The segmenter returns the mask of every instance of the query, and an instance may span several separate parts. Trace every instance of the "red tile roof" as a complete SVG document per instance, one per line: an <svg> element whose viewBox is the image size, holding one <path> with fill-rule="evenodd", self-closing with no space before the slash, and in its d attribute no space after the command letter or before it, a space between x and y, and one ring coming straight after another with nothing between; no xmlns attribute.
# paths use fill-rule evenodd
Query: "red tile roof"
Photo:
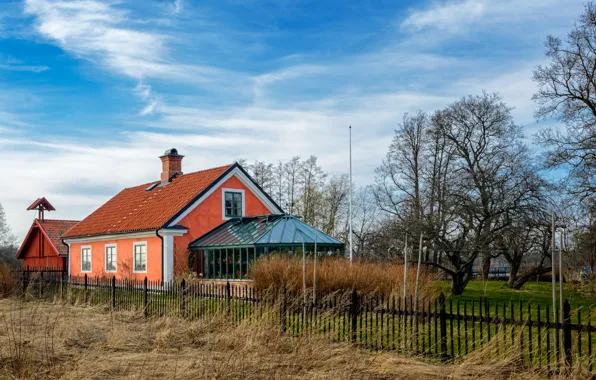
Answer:
<svg viewBox="0 0 596 380"><path fill-rule="evenodd" d="M162 226L188 204L202 191L221 176L231 165L219 167L178 176L164 186L160 186L158 181L153 182L129 188L123 190L67 232L63 237L74 237L100 235L158 229ZM158 184L150 191L145 191L151 184Z"/></svg>
<svg viewBox="0 0 596 380"><path fill-rule="evenodd" d="M66 246L62 244L61 240L61 236L70 229L76 225L80 221L64 220L50 220L47 219L43 220L36 220L40 224L60 255L66 255L67 251Z"/></svg>

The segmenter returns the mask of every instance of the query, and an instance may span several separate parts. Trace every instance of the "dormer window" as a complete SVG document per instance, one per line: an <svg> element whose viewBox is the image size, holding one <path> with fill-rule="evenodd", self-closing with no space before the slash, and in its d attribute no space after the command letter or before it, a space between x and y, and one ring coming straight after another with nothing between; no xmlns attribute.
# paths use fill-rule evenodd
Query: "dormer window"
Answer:
<svg viewBox="0 0 596 380"><path fill-rule="evenodd" d="M223 189L223 218L226 219L235 218L244 216L244 205L245 201L244 190L228 189Z"/></svg>

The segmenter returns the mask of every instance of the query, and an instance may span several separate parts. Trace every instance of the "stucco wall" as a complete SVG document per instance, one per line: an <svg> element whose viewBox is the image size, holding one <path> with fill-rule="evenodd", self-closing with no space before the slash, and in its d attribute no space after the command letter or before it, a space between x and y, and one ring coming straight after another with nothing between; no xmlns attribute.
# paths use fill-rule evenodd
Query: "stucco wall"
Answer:
<svg viewBox="0 0 596 380"><path fill-rule="evenodd" d="M146 275L150 281L157 281L161 280L162 271L161 244L161 239L156 236L148 237L114 239L96 242L83 242L71 243L70 248L70 272L71 276L82 276L86 273L81 272L81 248L85 246L91 246L92 264L92 268L91 273L87 273L88 276L109 277L116 276L119 280L120 278L143 280ZM133 245L138 242L147 242L147 269L146 273L135 273L133 270ZM117 253L117 273L105 272L105 246L110 244L116 244Z"/></svg>

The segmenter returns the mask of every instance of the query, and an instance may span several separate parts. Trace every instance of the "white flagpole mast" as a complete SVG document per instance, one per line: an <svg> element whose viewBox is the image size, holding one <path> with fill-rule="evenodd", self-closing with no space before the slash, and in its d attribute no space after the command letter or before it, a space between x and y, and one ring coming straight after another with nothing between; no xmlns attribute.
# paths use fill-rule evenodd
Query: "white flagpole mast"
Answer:
<svg viewBox="0 0 596 380"><path fill-rule="evenodd" d="M349 187L349 253L350 265L353 261L353 255L352 234L352 218L353 214L352 213L352 148L351 139L352 129L349 125L349 182L350 180Z"/></svg>

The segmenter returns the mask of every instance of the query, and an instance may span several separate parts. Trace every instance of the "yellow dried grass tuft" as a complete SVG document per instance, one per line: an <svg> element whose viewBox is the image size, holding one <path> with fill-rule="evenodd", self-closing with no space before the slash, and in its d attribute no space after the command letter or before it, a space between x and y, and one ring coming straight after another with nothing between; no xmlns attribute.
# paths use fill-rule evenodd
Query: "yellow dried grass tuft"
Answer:
<svg viewBox="0 0 596 380"><path fill-rule="evenodd" d="M355 261L352 265L344 258L326 258L317 262L317 279L316 288L318 292L323 294L355 289L359 292L368 294L375 293L403 296L403 265L389 262L379 262ZM256 289L266 289L272 286L279 287L285 283L288 290L298 291L302 289L303 269L303 263L300 258L273 256L260 258L251 268L248 275L254 282ZM421 299L435 298L440 292L436 274L422 270L419 289ZM416 274L416 267L412 266L408 272L407 283L409 295L414 293ZM313 283L314 263L310 258L307 262L307 287L312 289Z"/></svg>

